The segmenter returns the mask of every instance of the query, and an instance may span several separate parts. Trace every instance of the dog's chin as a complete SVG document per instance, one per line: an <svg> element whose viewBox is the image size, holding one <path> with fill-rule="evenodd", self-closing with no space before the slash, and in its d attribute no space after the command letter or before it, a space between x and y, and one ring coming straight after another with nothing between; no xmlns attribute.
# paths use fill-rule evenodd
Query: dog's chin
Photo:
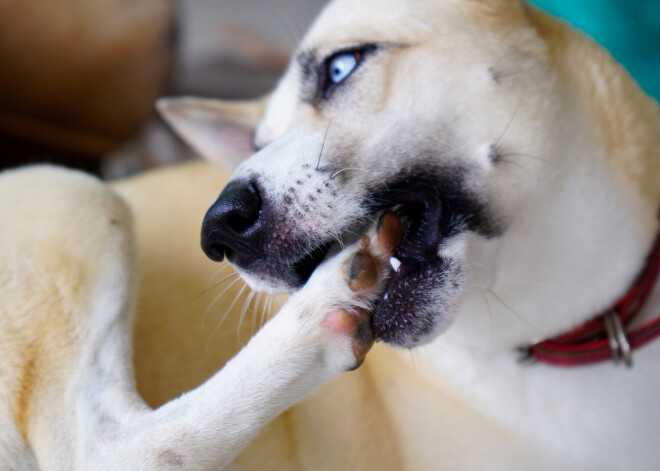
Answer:
<svg viewBox="0 0 660 471"><path fill-rule="evenodd" d="M265 292L271 294L279 294L293 291L304 285L318 265L327 257L332 256L340 249L335 241L324 244L320 244L313 248L306 249L304 255L297 258L285 259L280 257L266 256L250 258L248 263L241 263L241 259L231 254L226 257L232 264L243 279L253 290Z"/></svg>
<svg viewBox="0 0 660 471"><path fill-rule="evenodd" d="M279 278L270 276L266 276L259 274L253 274L234 265L234 267L239 275L252 290L273 295L286 293L292 291L292 287Z"/></svg>

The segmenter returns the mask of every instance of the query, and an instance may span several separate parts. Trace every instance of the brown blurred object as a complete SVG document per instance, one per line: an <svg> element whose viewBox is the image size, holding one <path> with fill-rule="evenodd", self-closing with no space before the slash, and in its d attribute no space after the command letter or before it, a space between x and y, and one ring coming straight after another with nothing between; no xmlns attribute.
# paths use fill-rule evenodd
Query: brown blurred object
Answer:
<svg viewBox="0 0 660 471"><path fill-rule="evenodd" d="M70 154L76 158L99 158L137 132L141 124L154 112L153 105L157 97L164 93L169 78L172 59L172 35L174 19L174 8L171 0L50 0L37 2L28 0L0 0L0 138L21 143L18 148L25 149L32 142L39 148L53 149L52 155ZM0 154L0 167L10 164L4 156Z"/></svg>

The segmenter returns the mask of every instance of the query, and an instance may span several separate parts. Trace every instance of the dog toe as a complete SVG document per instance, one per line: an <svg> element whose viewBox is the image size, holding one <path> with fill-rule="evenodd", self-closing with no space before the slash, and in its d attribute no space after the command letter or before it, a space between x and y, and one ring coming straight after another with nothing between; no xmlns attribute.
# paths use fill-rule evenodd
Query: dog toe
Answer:
<svg viewBox="0 0 660 471"><path fill-rule="evenodd" d="M393 212L386 212L381 217L379 221L375 238L375 242L374 246L380 249L381 255L389 258L393 255L396 248L400 243L403 235L403 226L401 220Z"/></svg>

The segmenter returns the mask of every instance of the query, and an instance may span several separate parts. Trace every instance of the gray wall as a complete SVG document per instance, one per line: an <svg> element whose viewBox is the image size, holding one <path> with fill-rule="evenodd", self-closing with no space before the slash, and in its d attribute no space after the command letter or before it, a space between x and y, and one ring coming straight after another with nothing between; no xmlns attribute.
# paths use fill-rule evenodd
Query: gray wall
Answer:
<svg viewBox="0 0 660 471"><path fill-rule="evenodd" d="M229 23L240 25L253 31L284 51L291 52L326 1L322 0L179 0L179 65L175 93L230 97L242 97L263 93L275 85L280 72L242 59L224 45L221 30Z"/></svg>

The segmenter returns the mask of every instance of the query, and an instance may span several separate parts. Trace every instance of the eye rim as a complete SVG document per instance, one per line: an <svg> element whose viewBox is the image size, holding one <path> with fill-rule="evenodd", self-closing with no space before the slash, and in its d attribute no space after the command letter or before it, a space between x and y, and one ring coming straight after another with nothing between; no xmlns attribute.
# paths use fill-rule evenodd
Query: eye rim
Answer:
<svg viewBox="0 0 660 471"><path fill-rule="evenodd" d="M318 74L319 78L318 95L318 100L327 100L332 94L337 87L345 83L360 67L364 60L369 54L374 52L378 47L374 44L362 44L362 45L350 47L338 50L327 56L321 63ZM330 77L329 66L337 57L351 53L356 58L356 64L353 68L343 79L338 82L333 82Z"/></svg>

